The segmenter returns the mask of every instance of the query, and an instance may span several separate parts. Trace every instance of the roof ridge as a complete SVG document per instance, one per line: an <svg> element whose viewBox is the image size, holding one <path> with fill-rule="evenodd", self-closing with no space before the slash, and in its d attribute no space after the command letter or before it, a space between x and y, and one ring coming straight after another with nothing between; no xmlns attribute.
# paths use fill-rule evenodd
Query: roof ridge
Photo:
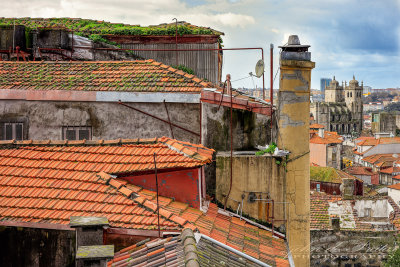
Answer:
<svg viewBox="0 0 400 267"><path fill-rule="evenodd" d="M152 144L161 143L158 138L148 138L124 139L118 138L120 139L112 139L106 140L102 139L96 140L85 140L87 139L79 140L34 140L30 139L26 140L0 140L0 148L3 146L17 146L15 147L24 146L81 146L85 145L90 146L114 145L133 144Z"/></svg>
<svg viewBox="0 0 400 267"><path fill-rule="evenodd" d="M138 190L140 191L135 192L127 187L122 183L114 178L109 174L105 172L101 172L97 173L98 177L106 182L106 184L114 188L120 193L140 206L155 213L159 210L159 213L164 219L175 223L182 227L187 228L198 231L197 227L187 220L161 207L157 207L157 204L150 200L140 195L140 192L144 189Z"/></svg>
<svg viewBox="0 0 400 267"><path fill-rule="evenodd" d="M160 138L160 142L164 144L170 148L170 149L182 154L187 157L192 158L196 160L201 161L204 163L209 163L213 160L201 154L186 147L190 145L182 144L178 141L178 140L163 136L164 137ZM215 150L204 147L203 149L215 152Z"/></svg>

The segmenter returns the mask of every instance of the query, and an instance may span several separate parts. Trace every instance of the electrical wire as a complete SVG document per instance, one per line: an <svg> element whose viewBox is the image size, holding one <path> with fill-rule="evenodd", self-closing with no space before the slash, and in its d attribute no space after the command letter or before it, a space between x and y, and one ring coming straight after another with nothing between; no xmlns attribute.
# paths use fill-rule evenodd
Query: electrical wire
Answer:
<svg viewBox="0 0 400 267"><path fill-rule="evenodd" d="M252 77L250 75L246 77L245 77L235 80L231 81L231 83L234 82L242 80L248 78Z"/></svg>

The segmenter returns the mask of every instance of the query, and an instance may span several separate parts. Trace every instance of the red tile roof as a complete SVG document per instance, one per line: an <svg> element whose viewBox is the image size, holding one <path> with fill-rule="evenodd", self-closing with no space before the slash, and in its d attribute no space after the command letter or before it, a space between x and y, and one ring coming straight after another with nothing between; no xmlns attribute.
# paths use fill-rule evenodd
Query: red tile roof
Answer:
<svg viewBox="0 0 400 267"><path fill-rule="evenodd" d="M374 164L382 163L387 162L393 162L398 160L398 158L394 157L393 158L393 154L375 154L363 158L362 160L369 163Z"/></svg>
<svg viewBox="0 0 400 267"><path fill-rule="evenodd" d="M134 61L119 61L99 62L101 61L81 62L77 61L71 62L16 62L4 61L0 62L0 89L41 90L62 90L95 91L154 92L173 92L200 93L203 88L215 86L192 75L155 61L153 60L138 60Z"/></svg>
<svg viewBox="0 0 400 267"><path fill-rule="evenodd" d="M314 123L315 124L311 124L309 128L312 129L317 129L324 128L324 126L320 124Z"/></svg>
<svg viewBox="0 0 400 267"><path fill-rule="evenodd" d="M203 165L211 161L211 150L202 146L180 142L169 138L164 137L159 139L125 140L107 141L87 141L78 146L76 142L69 142L71 145L61 145L65 141L45 142L28 141L14 142L10 141L2 142L0 148L0 220L11 220L67 224L70 216L103 216L108 218L112 226L139 229L155 229L156 215L148 210L154 208L154 202L149 202L142 196L138 196L132 200L133 190L123 186L123 182L112 179L101 171L117 174L117 173L142 171L154 169L153 153L157 153L157 165L159 169L182 167L193 167ZM163 217L162 222L163 229L173 229L185 225L186 221L176 217Z"/></svg>
<svg viewBox="0 0 400 267"><path fill-rule="evenodd" d="M131 140L71 142L66 146L64 141L42 141L2 142L0 148L0 221L39 222L58 224L68 224L70 216L88 216L107 217L111 227L142 229L157 229L157 206L154 200L156 196L154 192L129 184L125 181L112 178L107 172L115 174L126 172L147 170L152 168L152 155L157 152L158 168L185 167L199 166L211 161L212 151L200 145L189 144L164 137L160 139L144 140ZM180 202L160 196L160 224L162 230L177 230L188 228L195 230L265 262L288 264L287 251L285 241L280 238L272 237L272 232L235 217L219 213L216 204L210 204L206 213Z"/></svg>
<svg viewBox="0 0 400 267"><path fill-rule="evenodd" d="M378 139L372 138L367 138L356 144L359 146L374 146L380 144L396 144L400 143L400 137L382 137Z"/></svg>
<svg viewBox="0 0 400 267"><path fill-rule="evenodd" d="M324 136L323 138L318 135L318 133L312 133L312 135L310 139L310 143L319 144L335 144L333 143L339 144L343 142L340 135L339 135L335 132L324 131Z"/></svg>
<svg viewBox="0 0 400 267"><path fill-rule="evenodd" d="M396 183L398 184L394 184L387 187L389 188L399 190L400 190L400 183Z"/></svg>
<svg viewBox="0 0 400 267"><path fill-rule="evenodd" d="M236 217L218 213L219 208L215 204L210 203L206 214L197 209L189 207L189 205L179 202L174 201L171 199L163 197L159 204L167 211L163 216L167 218L172 218L169 216L177 216L186 220L199 230L199 232L249 255L264 262L275 264L280 261L288 263L287 255L284 253L286 250L284 240L272 237L271 231L265 230L249 223ZM151 191L146 190L146 198L154 202L156 197L156 193ZM142 196L143 194L140 188L130 184L125 185Z"/></svg>
<svg viewBox="0 0 400 267"><path fill-rule="evenodd" d="M362 231L383 231L380 229L375 229L372 223L365 222L361 221L357 215L357 211L353 208L356 200L344 200L341 196L337 196L329 195L323 193L313 192L310 197L310 230L332 230L332 227L330 223L330 217L329 210L330 204L336 203L340 206L346 203L352 210L348 215L343 217L342 219L349 222L354 219L354 227L346 228L341 228L341 230ZM392 218L388 218L387 223L392 223L397 227ZM388 199L388 204L392 206L397 206Z"/></svg>
<svg viewBox="0 0 400 267"><path fill-rule="evenodd" d="M400 168L398 167L387 167L389 168L380 169L380 171L378 172L389 174L397 173L400 172Z"/></svg>
<svg viewBox="0 0 400 267"><path fill-rule="evenodd" d="M371 168L364 167L360 166L354 166L347 168L345 171L350 174L353 175L365 175L370 176L375 174L371 171Z"/></svg>

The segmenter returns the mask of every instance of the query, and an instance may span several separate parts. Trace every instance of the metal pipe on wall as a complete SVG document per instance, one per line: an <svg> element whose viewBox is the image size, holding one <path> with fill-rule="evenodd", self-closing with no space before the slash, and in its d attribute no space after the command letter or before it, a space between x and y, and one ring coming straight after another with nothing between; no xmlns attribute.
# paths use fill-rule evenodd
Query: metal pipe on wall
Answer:
<svg viewBox="0 0 400 267"><path fill-rule="evenodd" d="M227 90L229 91L230 97L230 184L228 193L225 200L224 206L224 210L226 210L226 206L231 192L233 180L233 132L232 127L233 107L233 98L231 85L230 80L231 77L230 74L227 74L226 78Z"/></svg>

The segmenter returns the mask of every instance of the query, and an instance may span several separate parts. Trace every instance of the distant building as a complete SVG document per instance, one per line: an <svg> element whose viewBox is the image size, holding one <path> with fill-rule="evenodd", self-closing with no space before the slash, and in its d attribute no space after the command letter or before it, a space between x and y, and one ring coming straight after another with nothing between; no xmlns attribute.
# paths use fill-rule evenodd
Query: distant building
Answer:
<svg viewBox="0 0 400 267"><path fill-rule="evenodd" d="M320 90L321 92L325 92L325 88L329 86L332 80L333 79L327 78L321 78L320 81Z"/></svg>
<svg viewBox="0 0 400 267"><path fill-rule="evenodd" d="M368 95L371 94L372 90L372 87L368 86L365 86L364 84L363 89L363 93L364 95Z"/></svg>
<svg viewBox="0 0 400 267"><path fill-rule="evenodd" d="M314 122L323 125L327 131L334 131L342 135L348 135L354 133L354 132L360 134L363 126L363 114L362 91L363 85L358 82L353 75L353 80L350 81L348 86L346 83L340 86L338 81L336 81L334 77L329 86L326 87L325 94L325 101L318 103L311 103L310 110L311 114L314 118Z"/></svg>
<svg viewBox="0 0 400 267"><path fill-rule="evenodd" d="M310 162L322 167L332 167L337 169L341 169L341 164L342 140L341 136L334 132L325 131L322 125L316 124L311 124L310 127Z"/></svg>
<svg viewBox="0 0 400 267"><path fill-rule="evenodd" d="M383 103L379 102L369 102L371 103L363 104L363 111L366 112L376 111L383 110L384 108Z"/></svg>
<svg viewBox="0 0 400 267"><path fill-rule="evenodd" d="M359 198L348 200L340 196L334 196L326 194L314 192L311 196L310 217L311 262L311 266L377 266L381 266L381 262L387 258L390 251L395 248L395 242L399 226L398 222L400 209L390 197ZM379 251L379 253L371 253L374 251ZM400 197L400 192L395 195Z"/></svg>
<svg viewBox="0 0 400 267"><path fill-rule="evenodd" d="M400 113L398 112L373 112L371 116L372 120L371 125L371 129L374 134L377 133L388 133L394 135L396 135L396 130L400 128Z"/></svg>

